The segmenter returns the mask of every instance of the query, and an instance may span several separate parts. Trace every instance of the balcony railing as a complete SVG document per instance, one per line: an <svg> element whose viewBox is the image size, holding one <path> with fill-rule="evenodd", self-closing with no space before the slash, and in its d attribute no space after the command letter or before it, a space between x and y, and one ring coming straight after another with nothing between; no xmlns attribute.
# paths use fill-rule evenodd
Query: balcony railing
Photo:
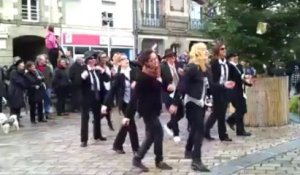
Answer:
<svg viewBox="0 0 300 175"><path fill-rule="evenodd" d="M190 19L190 30L199 30L203 29L204 25L202 20L200 19Z"/></svg>
<svg viewBox="0 0 300 175"><path fill-rule="evenodd" d="M37 6L33 6L32 4L32 6L22 5L22 20L25 21L32 21L36 22L39 21L39 11Z"/></svg>
<svg viewBox="0 0 300 175"><path fill-rule="evenodd" d="M165 26L165 17L161 15L145 14L143 14L142 17L142 25L143 27L160 28L164 28Z"/></svg>

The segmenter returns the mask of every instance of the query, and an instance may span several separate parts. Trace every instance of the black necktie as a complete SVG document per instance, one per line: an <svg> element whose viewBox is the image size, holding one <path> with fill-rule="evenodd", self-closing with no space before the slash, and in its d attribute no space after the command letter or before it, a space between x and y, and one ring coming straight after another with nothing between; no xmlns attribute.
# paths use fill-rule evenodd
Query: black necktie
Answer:
<svg viewBox="0 0 300 175"><path fill-rule="evenodd" d="M93 86L96 100L99 100L99 94L97 86L97 77L95 75L95 70L93 70L91 71L93 82Z"/></svg>

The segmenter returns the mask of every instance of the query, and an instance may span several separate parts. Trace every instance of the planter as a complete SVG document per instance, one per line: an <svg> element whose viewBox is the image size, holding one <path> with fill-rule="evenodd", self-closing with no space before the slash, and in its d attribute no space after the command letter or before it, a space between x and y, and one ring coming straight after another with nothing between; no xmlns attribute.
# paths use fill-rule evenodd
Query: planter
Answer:
<svg viewBox="0 0 300 175"><path fill-rule="evenodd" d="M288 77L262 77L258 78L254 86L247 89L247 105L248 111L246 115L244 120L246 126L257 127L261 127L282 126L288 124L289 120L288 117L289 111L288 88Z"/></svg>

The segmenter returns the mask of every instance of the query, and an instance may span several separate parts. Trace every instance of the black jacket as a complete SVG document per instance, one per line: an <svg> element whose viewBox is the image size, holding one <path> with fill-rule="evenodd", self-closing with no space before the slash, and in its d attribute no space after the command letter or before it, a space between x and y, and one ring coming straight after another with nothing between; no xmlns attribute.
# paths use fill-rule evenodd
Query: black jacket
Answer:
<svg viewBox="0 0 300 175"><path fill-rule="evenodd" d="M226 94L226 89L224 85L219 83L221 76L221 66L218 59L213 59L211 62L211 76L210 80L212 93L215 94ZM229 66L227 61L226 63L228 67L228 79L230 79L230 71Z"/></svg>
<svg viewBox="0 0 300 175"><path fill-rule="evenodd" d="M95 94L91 89L91 82L90 77L89 75L86 79L82 79L81 77L81 85L82 97L83 103L86 103L92 100L93 99L95 99ZM96 70L96 74L100 82L100 86L99 97L104 97L104 95L103 95L105 92L104 82L106 82L110 81L110 76L104 72L105 73L102 73L98 70ZM83 73L86 69L87 72L88 70L87 66L84 66L82 70ZM98 99L101 101L104 99Z"/></svg>
<svg viewBox="0 0 300 175"><path fill-rule="evenodd" d="M54 76L53 83L52 81L52 86L54 89L67 88L70 86L71 82L68 75L67 70L68 69L61 68L57 68L55 71Z"/></svg>
<svg viewBox="0 0 300 175"><path fill-rule="evenodd" d="M80 87L81 83L81 75L83 68L84 67L77 62L76 62L74 63L73 63L69 70L69 75L73 88L76 87L74 88Z"/></svg>
<svg viewBox="0 0 300 175"><path fill-rule="evenodd" d="M140 115L145 118L149 118L161 116L160 115L162 107L162 93L163 83L159 82L155 77L152 77L148 75L143 72L140 72L137 78L137 81L135 89L135 96L136 100L137 110Z"/></svg>
<svg viewBox="0 0 300 175"><path fill-rule="evenodd" d="M107 93L103 104L109 107L112 107L113 105L114 98L116 95L117 99L117 104L119 108L119 110L122 108L124 95L125 93L125 80L127 79L125 75L121 73L117 73L112 82L111 87L111 88ZM133 68L131 68L130 73L130 83L133 83L131 82L136 81L136 70ZM134 93L132 88L131 90L131 97L132 97Z"/></svg>
<svg viewBox="0 0 300 175"><path fill-rule="evenodd" d="M164 85L162 86L166 87L173 82L173 77L169 66L167 62L162 62L161 65L161 74L163 81ZM180 103L180 99L172 98L169 95L174 92L171 92L167 91L167 89L164 89L163 94L163 102L170 105L171 104L175 104ZM182 87L181 88L182 83L180 83L182 77L180 75L178 71L179 66L180 68L179 64L176 63L175 66L176 70L179 80L178 80L179 82L176 88L177 89L181 89Z"/></svg>
<svg viewBox="0 0 300 175"><path fill-rule="evenodd" d="M238 93L243 93L244 85L250 86L252 85L248 83L242 78L243 72L243 70L241 66L242 65L238 65L236 66L230 63L229 66L229 70L230 74L229 76L229 80L234 81L236 83L234 88L232 90Z"/></svg>
<svg viewBox="0 0 300 175"><path fill-rule="evenodd" d="M185 94L197 99L200 99L203 91L204 78L207 78L208 80L208 73L206 72L201 71L198 66L192 63L190 63L186 66L185 71L184 79L185 81Z"/></svg>
<svg viewBox="0 0 300 175"><path fill-rule="evenodd" d="M24 98L25 92L29 85L27 78L25 76L24 72L20 72L20 71L15 70L11 72L10 77L10 83L8 89L8 98L9 106L12 108L20 108L25 106L25 100Z"/></svg>
<svg viewBox="0 0 300 175"><path fill-rule="evenodd" d="M46 92L45 91L45 85L44 80L45 80L42 73L37 70L36 69L36 73L28 71L25 75L27 79L29 84L28 91L28 97L30 102L40 102L42 101L44 97ZM38 79L37 75L38 73L41 78L42 79ZM38 86L38 89L36 89L36 86Z"/></svg>

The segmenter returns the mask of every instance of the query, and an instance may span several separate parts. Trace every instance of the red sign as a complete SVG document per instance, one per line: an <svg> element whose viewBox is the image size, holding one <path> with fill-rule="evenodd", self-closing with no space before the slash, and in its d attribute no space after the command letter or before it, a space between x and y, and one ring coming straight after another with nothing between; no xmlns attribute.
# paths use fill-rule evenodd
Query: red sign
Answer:
<svg viewBox="0 0 300 175"><path fill-rule="evenodd" d="M86 46L98 45L96 46L100 45L100 37L99 35L87 34L70 34L64 33L63 36L63 42L64 44L77 45L88 45Z"/></svg>

